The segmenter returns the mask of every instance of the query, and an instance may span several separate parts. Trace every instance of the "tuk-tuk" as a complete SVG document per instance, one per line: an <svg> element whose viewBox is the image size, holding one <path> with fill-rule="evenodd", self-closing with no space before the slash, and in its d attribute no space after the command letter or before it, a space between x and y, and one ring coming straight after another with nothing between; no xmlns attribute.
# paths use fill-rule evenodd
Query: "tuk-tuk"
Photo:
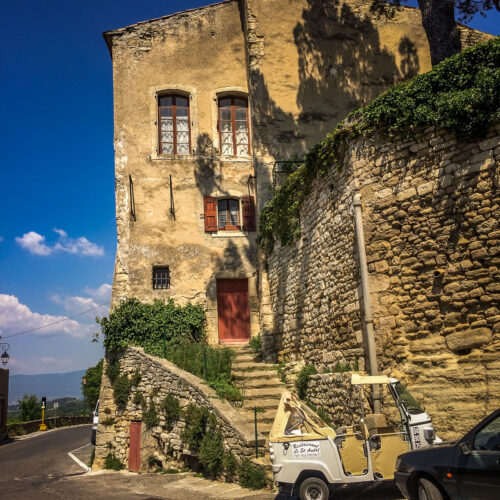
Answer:
<svg viewBox="0 0 500 500"><path fill-rule="evenodd" d="M413 449L427 446L440 441L436 436L429 416L397 379L384 376L363 376L354 372L351 377L351 384L358 387L361 417L359 423L334 429L328 425L312 410L294 394L286 391L282 394L277 412L269 437L270 455L274 478L282 492L291 492L298 489L301 500L327 500L332 486L369 481L394 480L395 461L399 455ZM402 421L395 426L389 425L384 414L364 414L363 385L384 385L399 412Z"/></svg>

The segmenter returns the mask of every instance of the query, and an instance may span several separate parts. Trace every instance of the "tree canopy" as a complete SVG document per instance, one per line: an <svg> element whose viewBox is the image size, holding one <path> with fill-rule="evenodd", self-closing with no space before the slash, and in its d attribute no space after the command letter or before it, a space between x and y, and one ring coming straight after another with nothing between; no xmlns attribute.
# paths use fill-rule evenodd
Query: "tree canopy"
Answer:
<svg viewBox="0 0 500 500"><path fill-rule="evenodd" d="M95 407L96 404L99 397L102 375L103 367L103 360L101 359L96 365L87 369L84 376L86 380L86 385L83 384L83 378L81 384L82 388L82 392L87 400L89 409L92 411Z"/></svg>

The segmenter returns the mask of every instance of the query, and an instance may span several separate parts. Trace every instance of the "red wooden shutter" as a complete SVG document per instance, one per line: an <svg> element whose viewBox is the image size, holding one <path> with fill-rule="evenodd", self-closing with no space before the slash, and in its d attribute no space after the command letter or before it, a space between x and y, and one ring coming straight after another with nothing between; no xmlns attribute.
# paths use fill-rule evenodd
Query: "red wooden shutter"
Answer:
<svg viewBox="0 0 500 500"><path fill-rule="evenodd" d="M204 213L205 231L210 232L217 231L216 208L216 198L209 196L204 196Z"/></svg>
<svg viewBox="0 0 500 500"><path fill-rule="evenodd" d="M241 198L243 219L243 231L256 231L255 205L253 196L245 196Z"/></svg>

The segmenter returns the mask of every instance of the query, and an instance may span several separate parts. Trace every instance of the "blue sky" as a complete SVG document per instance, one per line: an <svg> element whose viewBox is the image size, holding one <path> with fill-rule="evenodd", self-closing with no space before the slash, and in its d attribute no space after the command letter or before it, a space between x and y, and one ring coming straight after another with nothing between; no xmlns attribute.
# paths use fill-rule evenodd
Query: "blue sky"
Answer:
<svg viewBox="0 0 500 500"><path fill-rule="evenodd" d="M10 335L57 321L109 302L116 245L114 205L112 85L111 61L101 32L209 3L205 1L110 0L98 1L19 0L15 2L2 2L0 9L2 44L0 84L2 99L0 146L1 169L0 190L0 333L10 345L10 373L37 373L62 372L85 368L97 362L102 355L102 345L89 342L93 332L97 331L94 316L107 314L107 306L28 334L6 339ZM485 20L479 16L470 25L484 31L499 35L500 14L490 12Z"/></svg>

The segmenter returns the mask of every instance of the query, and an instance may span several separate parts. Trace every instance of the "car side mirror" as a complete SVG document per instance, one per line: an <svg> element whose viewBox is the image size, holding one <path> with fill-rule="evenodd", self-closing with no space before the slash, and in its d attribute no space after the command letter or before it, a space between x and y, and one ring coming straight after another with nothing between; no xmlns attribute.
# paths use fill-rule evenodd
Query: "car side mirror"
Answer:
<svg viewBox="0 0 500 500"><path fill-rule="evenodd" d="M471 449L470 445L466 442L462 442L460 443L459 443L458 447L462 455L468 455L471 453Z"/></svg>

